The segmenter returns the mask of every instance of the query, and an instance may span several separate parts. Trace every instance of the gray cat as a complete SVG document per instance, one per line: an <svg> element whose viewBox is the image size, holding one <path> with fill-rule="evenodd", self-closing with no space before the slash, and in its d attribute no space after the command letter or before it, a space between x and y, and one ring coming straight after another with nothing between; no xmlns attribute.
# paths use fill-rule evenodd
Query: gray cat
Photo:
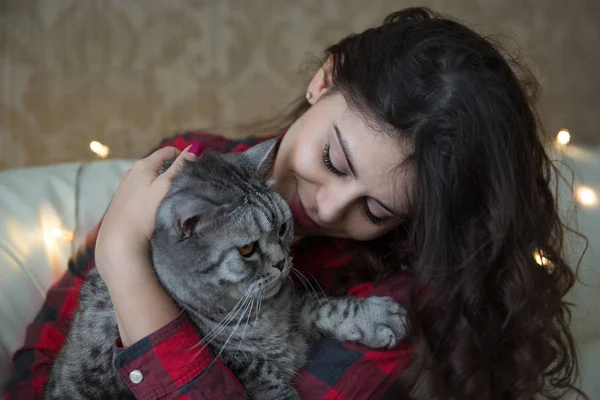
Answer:
<svg viewBox="0 0 600 400"><path fill-rule="evenodd" d="M327 336L340 340L358 342L374 348L394 347L405 334L406 322L404 309L390 298L328 298L315 292L295 293L289 275L293 265L290 254L293 238L292 215L286 203L272 188L272 183L265 179L273 156L275 144L273 140L259 144L244 153L223 154L206 153L196 162L186 164L174 180L157 213L156 229L151 241L151 252L154 268L161 283L177 303L188 314L204 341L191 351L200 351L205 345L232 370L246 389L251 400L298 399L298 394L292 386L292 378L305 362L308 341ZM80 303L65 343L54 364L44 394L45 399L126 399L134 398L114 366L113 341L118 335L116 319L106 286L94 268L89 274L81 290Z"/></svg>

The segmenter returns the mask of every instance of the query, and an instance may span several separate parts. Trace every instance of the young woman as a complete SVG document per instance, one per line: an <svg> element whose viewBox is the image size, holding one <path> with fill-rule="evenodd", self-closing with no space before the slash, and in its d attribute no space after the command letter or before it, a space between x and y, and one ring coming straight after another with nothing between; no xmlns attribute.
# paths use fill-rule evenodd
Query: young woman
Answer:
<svg viewBox="0 0 600 400"><path fill-rule="evenodd" d="M299 241L295 245L295 267L314 275L328 292L360 296L391 295L409 308L410 335L399 348L389 351L373 351L357 345L327 340L314 344L310 360L299 375L296 386L304 399L375 399L397 394L429 399L528 399L538 394L553 398L571 388L576 376L576 354L569 328L569 310L562 298L573 282L573 274L563 258L562 237L563 229L549 185L552 169L530 99L534 85L522 68L512 67L492 43L465 27L420 7L392 13L380 26L346 38L326 50L323 64L311 81L301 105L289 116L294 120L285 126L272 172L276 188L292 209ZM116 365L138 399L189 398L244 399L244 390L222 363L206 370L212 356L195 357L186 350L202 339L156 280L147 255L156 209L182 159L194 159L204 148L230 152L232 144L217 136L188 134L163 143L162 149L140 161L125 174L100 227L88 237L87 246L74 257L64 278L51 290L37 320L30 327L25 345L15 354L15 373L8 390L11 400L39 396L68 328L86 270L96 264L109 288L119 322L120 338L115 338ZM180 155L168 173L157 177L157 170L164 160ZM540 250L553 266L551 270L536 265L533 253ZM199 138L203 143L185 145Z"/></svg>

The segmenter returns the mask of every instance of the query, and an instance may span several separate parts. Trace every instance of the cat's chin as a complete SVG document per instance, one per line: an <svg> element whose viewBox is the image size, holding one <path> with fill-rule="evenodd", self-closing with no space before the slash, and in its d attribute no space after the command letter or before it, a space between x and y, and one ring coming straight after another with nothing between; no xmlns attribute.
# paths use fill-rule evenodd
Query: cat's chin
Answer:
<svg viewBox="0 0 600 400"><path fill-rule="evenodd" d="M263 299L267 299L272 297L276 295L282 288L282 281L278 280L274 282L272 286L267 289L261 294Z"/></svg>

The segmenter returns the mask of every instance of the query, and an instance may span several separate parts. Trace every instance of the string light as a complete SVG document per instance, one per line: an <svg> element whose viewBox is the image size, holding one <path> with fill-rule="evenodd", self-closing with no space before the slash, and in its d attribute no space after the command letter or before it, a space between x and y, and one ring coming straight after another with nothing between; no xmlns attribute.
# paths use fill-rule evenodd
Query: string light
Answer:
<svg viewBox="0 0 600 400"><path fill-rule="evenodd" d="M48 237L65 241L72 241L74 238L74 233L70 231L66 231L61 229L55 228L53 229L48 229L45 233Z"/></svg>
<svg viewBox="0 0 600 400"><path fill-rule="evenodd" d="M90 148L98 157L103 158L103 159L107 157L110 151L109 147L97 141L92 141L90 144Z"/></svg>
<svg viewBox="0 0 600 400"><path fill-rule="evenodd" d="M588 187L582 186L577 189L576 196L579 203L585 206L592 206L596 205L598 200L595 191Z"/></svg>
<svg viewBox="0 0 600 400"><path fill-rule="evenodd" d="M550 264L550 262L547 258L543 256L539 250L535 250L533 254L534 259L538 265L542 266L546 266Z"/></svg>
<svg viewBox="0 0 600 400"><path fill-rule="evenodd" d="M570 143L571 141L571 135L569 131L565 129L563 129L558 132L556 139L557 141L560 145L566 145Z"/></svg>
<svg viewBox="0 0 600 400"><path fill-rule="evenodd" d="M552 273L554 269L554 266L550 260L544 256L542 252L538 249L536 249L533 253L533 257L536 263L540 266L544 268L550 273Z"/></svg>
<svg viewBox="0 0 600 400"><path fill-rule="evenodd" d="M39 231L37 228L29 235L42 241L41 245L51 271L54 278L58 279L63 273L68 260L69 255L73 253L75 242L75 234L65 222L62 215L57 211L57 207L49 201L40 201L38 214L39 222ZM33 248L38 246L28 246Z"/></svg>

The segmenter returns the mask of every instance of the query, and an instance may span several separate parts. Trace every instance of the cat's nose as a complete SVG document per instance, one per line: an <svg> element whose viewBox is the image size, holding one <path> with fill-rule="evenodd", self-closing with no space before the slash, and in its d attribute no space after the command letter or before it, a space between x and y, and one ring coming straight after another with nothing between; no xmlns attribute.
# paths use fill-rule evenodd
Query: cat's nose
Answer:
<svg viewBox="0 0 600 400"><path fill-rule="evenodd" d="M281 261L275 265L273 266L277 269L281 271L283 271L283 270L285 266L285 260L283 260Z"/></svg>

